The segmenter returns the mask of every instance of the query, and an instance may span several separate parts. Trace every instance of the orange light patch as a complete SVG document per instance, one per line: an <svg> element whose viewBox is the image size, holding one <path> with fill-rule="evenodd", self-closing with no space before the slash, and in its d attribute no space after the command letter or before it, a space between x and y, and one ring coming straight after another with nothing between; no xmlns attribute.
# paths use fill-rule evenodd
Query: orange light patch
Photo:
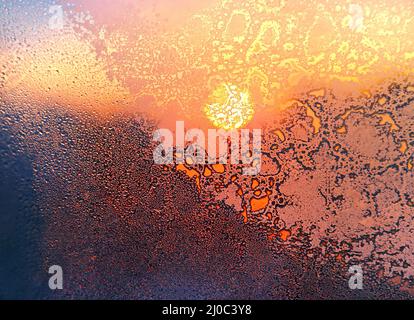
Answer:
<svg viewBox="0 0 414 320"><path fill-rule="evenodd" d="M237 190L237 194L240 196L244 195L243 194L242 188L240 188Z"/></svg>
<svg viewBox="0 0 414 320"><path fill-rule="evenodd" d="M325 89L321 88L323 89L314 90L309 92L308 95L316 97L317 98L326 96L325 95Z"/></svg>
<svg viewBox="0 0 414 320"><path fill-rule="evenodd" d="M306 109L307 115L307 116L311 118L312 120L312 125L314 128L314 132L315 134L319 133L319 132L321 125L321 121L319 117L317 117L313 109L309 106L308 105Z"/></svg>
<svg viewBox="0 0 414 320"><path fill-rule="evenodd" d="M270 241L276 238L277 235L274 233L272 233L268 235L267 238L269 241Z"/></svg>
<svg viewBox="0 0 414 320"><path fill-rule="evenodd" d="M256 190L254 193L255 196L260 196L262 192L260 191L262 190Z"/></svg>
<svg viewBox="0 0 414 320"><path fill-rule="evenodd" d="M407 152L408 146L408 145L406 141L404 140L405 141L401 141L400 147L399 149L402 154L405 154L406 150Z"/></svg>
<svg viewBox="0 0 414 320"><path fill-rule="evenodd" d="M255 212L260 211L266 208L269 202L269 197L267 196L265 196L261 198L256 198L252 197L250 200L250 204L252 212Z"/></svg>
<svg viewBox="0 0 414 320"><path fill-rule="evenodd" d="M381 118L380 123L378 124L383 125L389 124L390 126L390 132L394 131L398 131L400 129L393 119L390 114L386 113L382 113L384 114L377 114L377 116Z"/></svg>
<svg viewBox="0 0 414 320"><path fill-rule="evenodd" d="M225 168L223 164L216 164L212 165L213 170L218 173L223 173L225 172Z"/></svg>
<svg viewBox="0 0 414 320"><path fill-rule="evenodd" d="M284 229L280 231L279 234L280 238L284 241L288 241L286 240L291 236L291 232L288 230Z"/></svg>
<svg viewBox="0 0 414 320"><path fill-rule="evenodd" d="M337 133L344 134L347 132L346 126L344 126L346 125L342 126L337 129L336 128Z"/></svg>
<svg viewBox="0 0 414 320"><path fill-rule="evenodd" d="M243 218L243 222L246 223L248 222L247 210L246 206L243 206L243 210L241 214Z"/></svg>
<svg viewBox="0 0 414 320"><path fill-rule="evenodd" d="M207 166L204 168L203 174L206 178L207 177L211 176L212 172Z"/></svg>
<svg viewBox="0 0 414 320"><path fill-rule="evenodd" d="M378 101L378 103L382 106L386 104L387 102L387 98L385 97L381 97Z"/></svg>
<svg viewBox="0 0 414 320"><path fill-rule="evenodd" d="M259 185L259 181L257 179L253 179L251 185L252 190L256 189Z"/></svg>
<svg viewBox="0 0 414 320"><path fill-rule="evenodd" d="M285 136L284 134L281 130L277 129L278 130L274 130L273 133L278 136L278 137L283 143L285 140Z"/></svg>

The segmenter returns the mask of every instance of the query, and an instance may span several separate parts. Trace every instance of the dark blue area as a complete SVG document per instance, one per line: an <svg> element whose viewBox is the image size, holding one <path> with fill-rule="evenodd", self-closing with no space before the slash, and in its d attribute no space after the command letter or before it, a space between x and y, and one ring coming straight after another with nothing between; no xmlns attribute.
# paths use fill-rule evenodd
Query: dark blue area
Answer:
<svg viewBox="0 0 414 320"><path fill-rule="evenodd" d="M3 128L0 132L0 299L32 299L45 298L49 293L47 278L48 274L44 268L41 255L42 233L44 222L35 204L35 194L33 188L33 174L31 160L19 150L15 139Z"/></svg>

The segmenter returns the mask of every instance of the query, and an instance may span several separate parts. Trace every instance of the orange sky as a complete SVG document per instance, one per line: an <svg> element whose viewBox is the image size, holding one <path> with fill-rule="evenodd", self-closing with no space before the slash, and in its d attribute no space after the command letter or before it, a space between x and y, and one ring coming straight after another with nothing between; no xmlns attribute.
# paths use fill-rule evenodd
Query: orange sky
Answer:
<svg viewBox="0 0 414 320"><path fill-rule="evenodd" d="M68 108L87 110L99 113L124 111L148 113L166 125L179 119L202 126L213 126L203 111L213 91L224 84L232 84L249 94L255 113L251 124L256 126L274 115L290 101L313 89L335 87L339 94L359 94L380 80L401 73L412 73L414 65L414 4L410 1L364 1L359 4L354 1L183 1L140 1L124 0L115 2L106 0L102 1L76 0L72 11L62 2L65 13L65 26L63 30L50 30L47 25L36 35L27 30L24 41L7 43L1 50L0 61L5 67L4 90L8 98L24 99L45 106L51 103L58 103Z"/></svg>

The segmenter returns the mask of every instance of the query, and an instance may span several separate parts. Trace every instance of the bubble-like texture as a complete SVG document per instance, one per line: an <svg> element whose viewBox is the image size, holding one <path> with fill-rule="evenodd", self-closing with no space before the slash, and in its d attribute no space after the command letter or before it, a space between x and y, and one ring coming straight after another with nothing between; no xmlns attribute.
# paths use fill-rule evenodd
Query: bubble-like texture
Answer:
<svg viewBox="0 0 414 320"><path fill-rule="evenodd" d="M0 244L0 298L111 298L144 299L162 298L293 299L412 298L414 291L413 227L414 207L414 81L413 2L405 1L367 0L359 5L348 1L222 1L152 0L92 1L0 1L0 156L1 189ZM154 164L152 133L160 127L174 128L176 120L185 120L186 128L222 127L234 120L238 127L262 128L262 169L256 176L241 175L242 165ZM225 103L226 112L236 117L216 123L224 108L205 110L217 88L227 83L239 89L249 97L247 114L239 114ZM48 267L55 264L63 266L65 290L52 292L47 287ZM350 290L348 267L359 264L364 270L364 290ZM50 27L50 5L61 6L64 20Z"/></svg>

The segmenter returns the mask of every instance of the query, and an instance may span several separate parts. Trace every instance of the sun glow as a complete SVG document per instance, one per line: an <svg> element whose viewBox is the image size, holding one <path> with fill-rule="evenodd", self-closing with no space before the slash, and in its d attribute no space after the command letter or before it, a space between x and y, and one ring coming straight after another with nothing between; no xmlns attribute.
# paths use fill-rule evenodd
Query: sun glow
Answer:
<svg viewBox="0 0 414 320"><path fill-rule="evenodd" d="M38 104L41 109L57 103L68 109L90 110L95 113L130 111L145 114L164 123L177 118L193 121L196 126L211 125L228 130L245 126L253 121L258 125L272 119L289 101L294 100L313 90L335 88L335 95L351 92L357 95L386 78L404 75L411 76L414 72L414 5L412 1L368 0L358 3L348 0L324 1L318 0L264 1L212 0L204 1L176 0L177 10L171 10L169 0L156 0L134 1L130 0L108 1L73 0L73 7L62 5L65 15L64 28L50 28L48 20L52 16L42 14L48 7L38 11L32 10L32 5L24 9L31 13L24 16L24 10L16 10L9 20L11 25L21 29L18 38L10 33L0 47L0 64L2 68L0 87L4 99L15 101L17 105ZM35 28L26 21L29 15ZM84 16L94 18L85 21Z"/></svg>
<svg viewBox="0 0 414 320"><path fill-rule="evenodd" d="M237 129L242 127L248 123L252 119L254 112L253 106L250 101L249 93L241 90L235 85L229 84L223 84L214 90L210 97L209 96L210 103L205 106L204 111L208 119L212 122L214 126L227 130Z"/></svg>

